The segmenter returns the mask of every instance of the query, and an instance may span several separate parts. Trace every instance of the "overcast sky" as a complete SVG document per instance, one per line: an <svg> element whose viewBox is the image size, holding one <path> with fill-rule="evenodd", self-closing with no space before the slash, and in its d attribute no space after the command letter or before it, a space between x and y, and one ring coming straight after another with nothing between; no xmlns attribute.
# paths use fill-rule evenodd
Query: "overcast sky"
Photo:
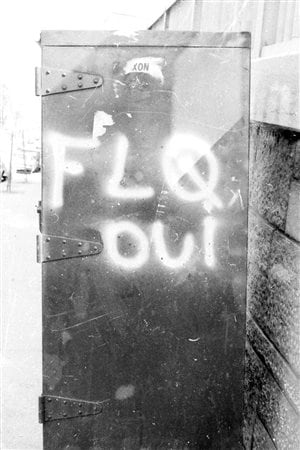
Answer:
<svg viewBox="0 0 300 450"><path fill-rule="evenodd" d="M111 29L129 29L133 30L146 29L175 0L168 0L58 0L4 0L1 7L0 32L0 48L1 60L0 83L6 84L10 90L14 105L24 111L36 111L39 100L34 98L34 67L40 65L40 49L37 43L41 30L70 29L92 30Z"/></svg>

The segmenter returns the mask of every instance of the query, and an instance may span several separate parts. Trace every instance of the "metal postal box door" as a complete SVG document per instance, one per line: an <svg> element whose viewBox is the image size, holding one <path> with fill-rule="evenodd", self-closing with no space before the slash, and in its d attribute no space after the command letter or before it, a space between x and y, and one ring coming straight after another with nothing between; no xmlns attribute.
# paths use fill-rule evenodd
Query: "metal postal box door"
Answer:
<svg viewBox="0 0 300 450"><path fill-rule="evenodd" d="M43 394L40 399L40 419L44 426L44 448L53 450L166 449L241 449L245 326L248 157L249 38L247 34L200 34L192 32L141 32L126 35L116 32L42 32L42 59L38 90L42 98L43 146L43 172L41 222L41 235L38 242L43 282Z"/></svg>

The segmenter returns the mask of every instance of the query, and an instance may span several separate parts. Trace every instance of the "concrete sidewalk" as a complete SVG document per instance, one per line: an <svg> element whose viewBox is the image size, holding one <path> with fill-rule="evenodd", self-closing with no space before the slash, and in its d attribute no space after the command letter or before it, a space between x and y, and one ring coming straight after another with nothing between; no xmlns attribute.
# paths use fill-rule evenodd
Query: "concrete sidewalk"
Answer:
<svg viewBox="0 0 300 450"><path fill-rule="evenodd" d="M38 217L35 206L40 198L40 174L32 174L27 176L27 183L24 175L15 175L11 192L6 192L6 183L1 183L0 202L2 229L1 258L2 262L1 273L2 290L1 335L2 370L1 417L1 450L42 450L42 427L38 422L38 397L42 391L42 352L41 341L42 331L40 267L36 262L36 235L38 231Z"/></svg>

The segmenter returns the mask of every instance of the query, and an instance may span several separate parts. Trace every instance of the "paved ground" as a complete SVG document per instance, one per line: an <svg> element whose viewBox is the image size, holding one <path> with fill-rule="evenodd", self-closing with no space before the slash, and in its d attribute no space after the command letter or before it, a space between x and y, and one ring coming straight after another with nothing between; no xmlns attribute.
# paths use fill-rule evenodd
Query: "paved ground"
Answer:
<svg viewBox="0 0 300 450"><path fill-rule="evenodd" d="M6 183L1 183L0 201L2 229L2 267L1 271L2 287L1 351L2 357L1 434L1 442L0 449L5 450L42 450L42 427L38 422L38 397L42 391L41 317L40 267L36 262L36 250L35 237L38 232L38 216L35 210L35 206L40 198L40 174L31 174L27 178L29 182L25 183L25 176L16 174L11 193L6 192Z"/></svg>

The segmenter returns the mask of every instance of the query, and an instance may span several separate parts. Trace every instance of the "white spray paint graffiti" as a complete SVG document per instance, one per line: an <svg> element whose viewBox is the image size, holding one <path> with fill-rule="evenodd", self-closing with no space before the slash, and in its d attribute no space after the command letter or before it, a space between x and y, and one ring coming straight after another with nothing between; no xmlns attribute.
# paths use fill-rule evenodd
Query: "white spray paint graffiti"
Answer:
<svg viewBox="0 0 300 450"><path fill-rule="evenodd" d="M120 135L119 138L115 159L115 164L112 177L110 179L107 186L107 192L110 196L125 199L135 200L140 199L146 199L154 196L154 191L152 187L141 187L141 186L126 188L121 186L121 182L124 176L127 156L128 152L128 141L125 135Z"/></svg>
<svg viewBox="0 0 300 450"><path fill-rule="evenodd" d="M80 175L84 172L84 168L82 164L80 162L70 160L72 161L67 161L65 164L64 171L69 174L72 175L77 176L75 175Z"/></svg>
<svg viewBox="0 0 300 450"><path fill-rule="evenodd" d="M99 143L96 139L86 138L77 138L64 135L59 133L51 132L45 138L45 142L49 147L53 160L53 176L54 180L52 184L52 191L50 195L50 203L53 208L61 208L64 202L63 197L64 179L65 173L75 176L81 175L84 171L82 164L77 161L72 161L72 160L65 162L66 148L81 149L83 150L97 147Z"/></svg>
<svg viewBox="0 0 300 450"><path fill-rule="evenodd" d="M169 186L179 198L189 203L202 202L204 208L209 212L214 208L222 208L222 202L213 191L217 185L218 177L217 160L206 143L200 138L184 134L176 134L168 140L162 161L164 175ZM148 238L138 225L130 221L110 222L103 231L104 246L111 261L119 267L130 270L140 268L148 261L150 254L150 246ZM66 147L83 150L95 148L100 145L97 138L75 138L56 133L50 133L45 139L52 151L54 180L50 202L52 207L59 208L63 206L64 173L77 177L84 172L84 168L80 162L71 160L65 161ZM126 136L120 134L117 145L112 175L108 181L106 191L111 197L129 200L148 200L156 194L151 186L122 187L121 183L124 177L129 144ZM180 251L177 256L170 256L164 237L164 224L160 221L155 221L152 226L152 240L156 255L164 266L173 269L182 268L189 262L194 251L194 236L189 232L184 237ZM204 259L205 264L211 268L215 266L214 239L217 222L211 215L205 218L203 224L203 237ZM125 236L131 236L133 242L130 253L121 254L119 250L120 239ZM208 169L208 180L204 179L197 169L196 164L202 157L206 158ZM183 175L188 175L196 185L197 189L192 191L182 186L180 180ZM236 195L233 191L233 197L227 206L231 206L236 200ZM101 115L101 120L108 118Z"/></svg>
<svg viewBox="0 0 300 450"><path fill-rule="evenodd" d="M114 122L111 115L108 114L103 111L96 111L94 115L93 130L93 138L99 137L104 135L106 132L106 127L114 125Z"/></svg>
<svg viewBox="0 0 300 450"><path fill-rule="evenodd" d="M146 264L150 256L150 244L147 236L138 225L130 221L122 221L118 222L110 222L106 224L103 234L104 244L108 258L117 266L127 270L134 270L139 269ZM155 253L163 266L172 269L179 269L184 267L190 261L194 251L195 244L194 237L191 233L187 233L184 238L179 255L171 257L167 248L164 235L164 224L160 221L156 221L152 224L151 241L153 244ZM211 268L215 266L214 243L214 235L217 223L215 218L208 216L203 220L203 243L205 264ZM130 236L131 240L126 244L130 246L130 255L126 251L121 254L120 248L121 240Z"/></svg>
<svg viewBox="0 0 300 450"><path fill-rule="evenodd" d="M161 221L156 221L153 225L152 233L152 237L155 247L156 253L159 259L166 266L173 269L182 268L190 259L194 249L194 238L192 234L186 234L182 245L182 249L179 256L175 257L171 257L168 252L165 242L164 235L164 226Z"/></svg>
<svg viewBox="0 0 300 450"><path fill-rule="evenodd" d="M144 232L136 225L129 221L122 221L115 223L116 222L108 223L104 231L104 241L106 250L108 255L115 264L125 269L137 269L143 266L149 258L149 244L148 239ZM126 235L131 235L134 239L135 252L134 255L126 256L120 254L118 242Z"/></svg>
<svg viewBox="0 0 300 450"><path fill-rule="evenodd" d="M205 208L210 212L213 207L222 208L222 202L213 191L216 186L218 178L218 168L217 161L206 142L199 138L188 134L175 134L167 143L166 150L163 156L163 168L166 180L169 186L177 196L183 200L190 202L197 202L202 201ZM207 181L202 178L195 165L204 156L207 161L209 169L209 176ZM181 185L180 180L186 173L194 182L198 189L192 191L185 188Z"/></svg>

